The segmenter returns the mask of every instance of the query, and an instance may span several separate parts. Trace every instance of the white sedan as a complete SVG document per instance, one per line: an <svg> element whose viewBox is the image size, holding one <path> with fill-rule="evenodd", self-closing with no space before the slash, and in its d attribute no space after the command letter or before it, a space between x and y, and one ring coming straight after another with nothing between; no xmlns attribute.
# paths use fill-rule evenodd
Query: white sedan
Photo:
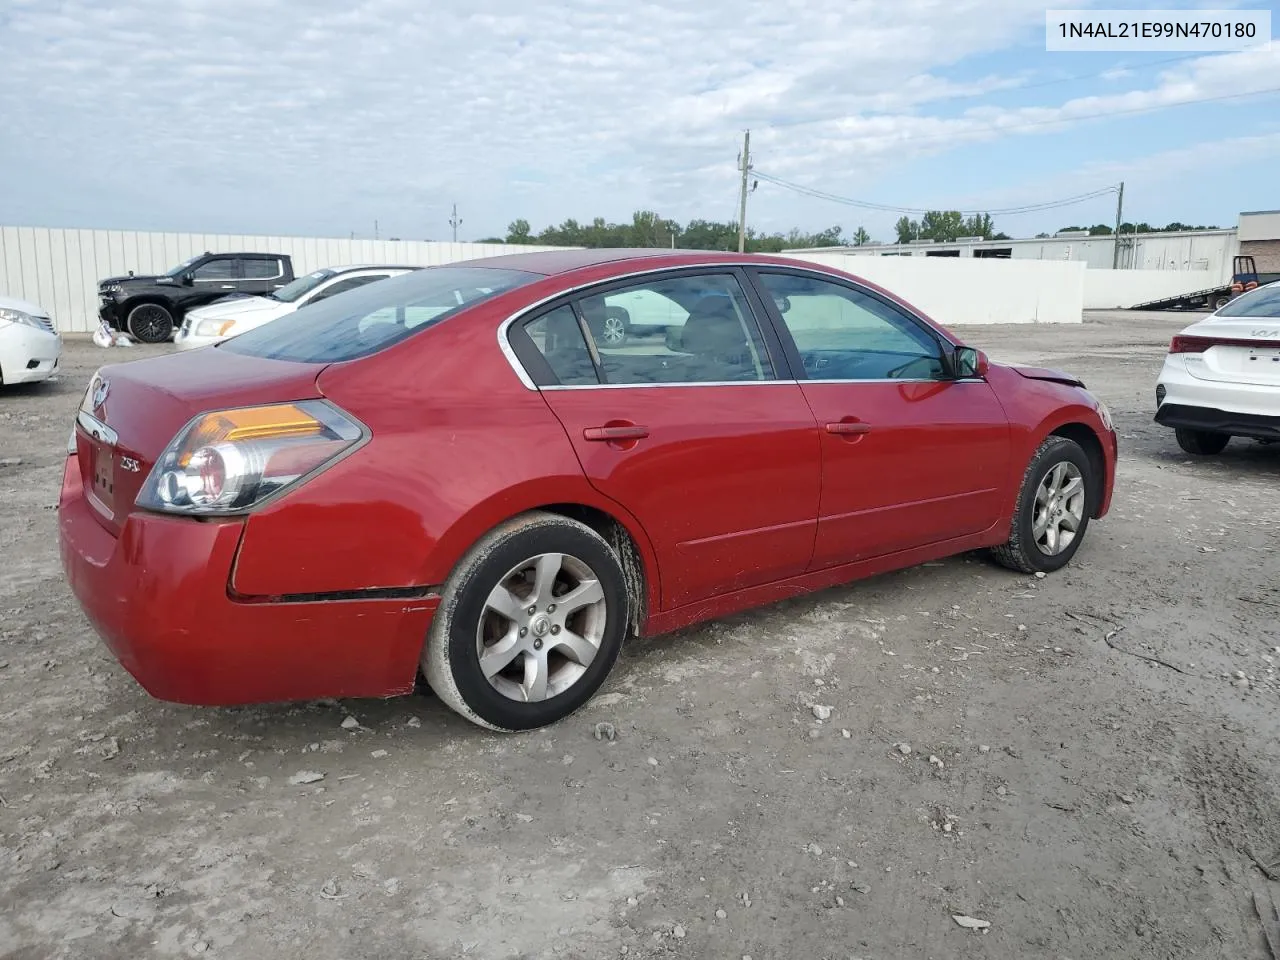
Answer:
<svg viewBox="0 0 1280 960"><path fill-rule="evenodd" d="M188 312L175 338L178 349L192 349L213 344L252 329L311 304L358 287L417 269L409 266L346 266L318 270L301 277L265 296L248 296L225 299Z"/></svg>
<svg viewBox="0 0 1280 960"><path fill-rule="evenodd" d="M1232 437L1252 438L1266 442L1280 441L1280 282L1275 282L1241 295L1206 318L1185 328L1173 338L1156 388L1157 408L1155 422L1174 429L1178 443L1185 452L1202 456L1222 453Z"/></svg>
<svg viewBox="0 0 1280 960"><path fill-rule="evenodd" d="M57 372L63 344L47 311L34 303L10 297L0 297L0 384L9 385L47 380Z"/></svg>

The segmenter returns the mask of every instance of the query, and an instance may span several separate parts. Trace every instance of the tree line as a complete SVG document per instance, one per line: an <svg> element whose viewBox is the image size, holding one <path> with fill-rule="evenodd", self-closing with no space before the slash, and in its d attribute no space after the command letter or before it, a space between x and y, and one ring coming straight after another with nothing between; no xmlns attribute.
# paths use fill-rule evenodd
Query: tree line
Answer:
<svg viewBox="0 0 1280 960"><path fill-rule="evenodd" d="M1222 229L1215 225L1193 225L1175 221L1163 226L1152 226L1145 222L1135 223L1123 222L1120 227L1121 234L1169 232L1176 232L1198 230L1213 230ZM1111 226L1104 224L1096 224L1092 226L1068 226L1060 228L1059 232L1071 232L1086 231L1092 236L1111 236L1114 231ZM1042 239L1051 236L1043 233L1036 236Z"/></svg>
<svg viewBox="0 0 1280 960"><path fill-rule="evenodd" d="M600 216L585 224L571 218L535 232L527 219L518 219L509 224L505 237L487 237L477 242L597 248L630 248L675 247L683 249L736 252L739 243L737 222L694 219L683 225L651 211L636 211L629 223L613 223ZM930 210L916 220L903 215L895 225L896 243L909 243L914 240L953 241L963 236L990 240L1010 240L1010 235L996 230L991 215L982 213L965 216L959 211ZM766 233L747 227L745 245L747 252L775 253L781 250L864 245L873 241L862 225L846 236L842 227L837 225L817 232L806 232L794 228L785 233ZM1176 221L1160 228L1144 223L1122 223L1121 230L1124 234L1218 228L1187 225ZM1063 227L1063 231L1087 230L1091 236L1110 236L1114 230L1103 223L1088 227ZM1037 238L1048 238L1050 234L1040 233Z"/></svg>
<svg viewBox="0 0 1280 960"><path fill-rule="evenodd" d="M636 211L630 223L614 223L598 217L585 224L572 218L534 232L528 220L518 219L509 224L505 237L489 237L478 242L598 248L675 247L686 249L717 251L736 251L738 247L738 223L695 219L684 225L650 211ZM841 226L834 226L814 233L793 229L786 233L764 233L749 227L746 232L745 247L748 252L776 252L791 248L846 246L869 242L870 236L859 226L850 237L845 237Z"/></svg>

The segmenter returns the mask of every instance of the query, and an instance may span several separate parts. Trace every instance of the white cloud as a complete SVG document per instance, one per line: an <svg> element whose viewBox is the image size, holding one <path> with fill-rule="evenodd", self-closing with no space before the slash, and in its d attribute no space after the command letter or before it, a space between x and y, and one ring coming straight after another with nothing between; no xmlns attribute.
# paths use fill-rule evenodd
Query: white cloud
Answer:
<svg viewBox="0 0 1280 960"><path fill-rule="evenodd" d="M1019 44L1043 44L1043 9L1019 0L786 0L746 3L736 0L492 0L482 5L462 0L137 0L115 8L94 0L10 0L0 13L0 117L0 206L28 222L270 232L368 233L378 218L384 234L442 237L451 201L459 201L468 229L495 233L519 215L538 225L572 216L626 218L635 207L654 206L670 216L727 219L733 214L734 159L742 129L750 125L761 170L824 184L832 169L858 169L850 188L871 189L877 172L949 145L1055 129L1049 123L1276 85L1276 54L1205 57L1163 74L1150 87L1036 107L959 109L961 100L1019 85L1021 78L989 72L974 81L947 78L951 65ZM843 212L760 198L762 219L787 221L797 208L825 223L847 218ZM1035 91L1051 102L1062 89Z"/></svg>

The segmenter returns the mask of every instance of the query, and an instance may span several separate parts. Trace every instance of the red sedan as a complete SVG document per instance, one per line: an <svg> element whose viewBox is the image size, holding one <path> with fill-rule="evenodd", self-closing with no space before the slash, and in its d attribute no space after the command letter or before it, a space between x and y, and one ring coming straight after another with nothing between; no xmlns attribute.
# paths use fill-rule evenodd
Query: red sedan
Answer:
<svg viewBox="0 0 1280 960"><path fill-rule="evenodd" d="M1049 370L996 365L894 296L851 275L782 257L597 250L516 255L429 268L334 297L210 348L105 367L91 380L72 434L59 504L60 552L71 587L97 630L130 673L156 698L205 705L410 693L420 669L440 698L471 721L498 730L530 729L558 720L585 703L607 677L626 635L651 635L821 588L981 547L1025 574L1063 567L1110 504L1118 445L1107 409L1072 376Z"/></svg>

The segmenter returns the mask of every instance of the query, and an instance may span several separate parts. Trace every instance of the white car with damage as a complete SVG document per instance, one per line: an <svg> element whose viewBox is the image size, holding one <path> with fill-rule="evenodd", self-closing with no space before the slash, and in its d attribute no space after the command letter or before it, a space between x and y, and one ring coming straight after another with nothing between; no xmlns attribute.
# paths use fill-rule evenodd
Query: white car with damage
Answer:
<svg viewBox="0 0 1280 960"><path fill-rule="evenodd" d="M405 265L385 266L368 265L324 268L305 275L265 296L243 296L227 298L190 311L186 315L174 341L179 350L187 350L210 345L255 328L310 304L320 302L333 296L380 280L410 272L419 268Z"/></svg>
<svg viewBox="0 0 1280 960"><path fill-rule="evenodd" d="M1179 447L1193 455L1219 455L1234 436L1268 442L1280 441L1280 282L1273 282L1237 297L1209 316L1183 329L1173 338L1156 386L1156 422L1174 429Z"/></svg>

